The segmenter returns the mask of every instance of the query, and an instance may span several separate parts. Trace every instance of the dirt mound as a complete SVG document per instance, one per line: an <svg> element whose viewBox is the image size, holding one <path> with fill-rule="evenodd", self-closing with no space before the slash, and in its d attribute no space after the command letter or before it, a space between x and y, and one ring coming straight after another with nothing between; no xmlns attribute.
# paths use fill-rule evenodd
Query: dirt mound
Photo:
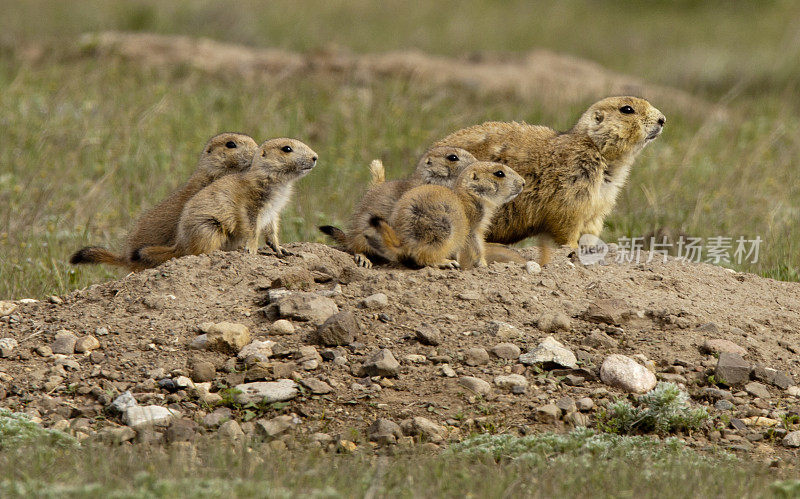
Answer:
<svg viewBox="0 0 800 499"><path fill-rule="evenodd" d="M40 417L45 425L69 430L83 438L95 435L119 440L181 438L176 423L190 428L189 434L212 433L228 417L245 432L290 443L309 440L352 439L350 428L386 444L415 434L432 441L456 440L474 430L522 432L596 422L598 408L626 393L600 381L600 366L611 353L632 356L662 379L682 384L697 404L706 405L716 420L689 439L700 447L717 440L728 447L772 457L788 452L779 443L784 430L762 425L790 417L799 410L793 379L800 379L797 361L800 285L771 280L710 265L675 261L584 266L562 251L542 271L511 263L468 271L414 270L384 267L367 270L356 267L349 255L318 243L287 244L294 255L284 259L235 252L186 257L140 273L43 302L0 302L0 406ZM128 390L145 414L113 412L112 401ZM160 415L146 405L179 412L183 418L162 429L177 413L155 422L155 431L135 418ZM728 349L744 354L744 368L728 365L724 381L718 362L729 361ZM368 429L379 417L403 424L400 430L387 421ZM531 259L535 249L522 250Z"/></svg>
<svg viewBox="0 0 800 499"><path fill-rule="evenodd" d="M704 117L720 114L723 110L677 89L649 84L637 78L612 72L593 62L544 50L534 50L521 57L500 57L488 54L459 59L427 55L417 51L399 51L382 54L358 55L340 51L301 54L275 49L260 49L199 38L141 33L102 32L83 36L80 45L100 55L116 55L148 65L165 66L189 66L203 71L254 77L260 76L281 77L307 72L351 75L361 79L379 76L403 76L430 85L461 85L485 94L499 95L508 94L527 100L536 100L548 109L556 110L566 103L596 100L609 95L634 94L669 104L687 113Z"/></svg>

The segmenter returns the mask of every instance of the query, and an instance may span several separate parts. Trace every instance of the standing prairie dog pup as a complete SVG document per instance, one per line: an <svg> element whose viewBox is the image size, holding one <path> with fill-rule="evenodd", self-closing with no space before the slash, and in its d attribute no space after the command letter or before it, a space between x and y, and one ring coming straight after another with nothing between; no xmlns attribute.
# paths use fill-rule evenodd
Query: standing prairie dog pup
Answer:
<svg viewBox="0 0 800 499"><path fill-rule="evenodd" d="M432 266L442 268L469 268L473 266L486 266L484 243L484 235L490 220L497 208L515 198L522 190L525 184L524 179L510 168L502 164L489 162L476 162L465 169L458 177L452 189L436 185L424 185L413 188L404 194L398 202L389 222L375 215L370 222L382 236L384 244L391 254L391 259L412 266Z"/></svg>
<svg viewBox="0 0 800 499"><path fill-rule="evenodd" d="M577 247L580 236L585 233L600 235L605 218L613 208L617 196L628 177L633 161L645 146L660 135L666 120L663 114L644 99L626 96L606 98L590 106L570 131L559 133L547 127L514 122L488 122L458 131L434 144L462 147L481 160L505 163L523 176L527 182L524 191L513 201L498 210L487 233L487 241L510 244L536 234L543 234L546 240L550 238L557 244Z"/></svg>
<svg viewBox="0 0 800 499"><path fill-rule="evenodd" d="M208 253L218 250L233 250L244 247L252 254L257 253L262 231L266 231L266 242L275 253L281 256L287 254L280 246L278 241L279 215L291 196L293 184L312 170L318 158L317 154L302 142L292 139L280 138L266 141L257 150L249 170L239 174L226 176L216 181L201 191L186 204L179 223L176 244L168 246L142 248L139 252L139 259L149 265L157 265L175 257Z"/></svg>
<svg viewBox="0 0 800 499"><path fill-rule="evenodd" d="M127 237L126 245L122 254L115 254L102 247L86 247L79 250L70 257L71 264L103 263L127 267L131 270L140 270L147 267L133 260L133 256L141 247L149 246L174 245L179 220L184 206L196 193L222 176L243 171L249 167L258 145L250 136L239 133L222 133L213 137L206 143L195 170L187 182L158 204L141 215Z"/></svg>
<svg viewBox="0 0 800 499"><path fill-rule="evenodd" d="M477 161L470 153L462 149L451 147L434 147L427 151L420 159L413 174L405 179L385 182L385 173L382 163L377 159L370 164L371 180L371 187L365 194L353 214L347 232L332 226L321 226L320 230L333 238L349 252L353 254L357 265L369 268L372 264L370 257L379 260L388 260L389 256L378 234L370 224L370 220L374 217L389 219L397 202L405 192L419 185L430 184L451 187L463 169Z"/></svg>

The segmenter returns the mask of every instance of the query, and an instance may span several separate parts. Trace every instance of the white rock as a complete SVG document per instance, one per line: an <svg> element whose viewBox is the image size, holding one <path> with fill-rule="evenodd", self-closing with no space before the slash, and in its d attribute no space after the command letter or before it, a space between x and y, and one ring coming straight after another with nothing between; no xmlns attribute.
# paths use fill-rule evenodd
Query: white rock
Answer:
<svg viewBox="0 0 800 499"><path fill-rule="evenodd" d="M242 348L237 355L239 359L248 360L249 362L258 361L264 363L268 362L269 357L273 355L272 348L276 343L270 340L264 341L255 340Z"/></svg>
<svg viewBox="0 0 800 499"><path fill-rule="evenodd" d="M494 378L494 382L498 387L511 390L516 386L527 388L528 384L528 380L522 375L516 374L512 374L508 375L499 375Z"/></svg>
<svg viewBox="0 0 800 499"><path fill-rule="evenodd" d="M18 345L18 343L15 339L11 338L0 338L0 357L9 357Z"/></svg>
<svg viewBox="0 0 800 499"><path fill-rule="evenodd" d="M110 404L110 408L120 413L124 413L126 409L137 406L138 404L136 400L130 391L127 391L120 395Z"/></svg>
<svg viewBox="0 0 800 499"><path fill-rule="evenodd" d="M187 388L194 388L195 386L194 382L190 378L186 376L179 376L174 380L177 387L184 389Z"/></svg>
<svg viewBox="0 0 800 499"><path fill-rule="evenodd" d="M552 336L548 336L534 349L527 353L520 356L519 359L523 364L532 365L536 364L553 365L574 369L578 367L576 356L562 344L556 340Z"/></svg>
<svg viewBox="0 0 800 499"><path fill-rule="evenodd" d="M786 434L786 435L782 440L782 444L787 447L800 447L800 431L793 431Z"/></svg>
<svg viewBox="0 0 800 499"><path fill-rule="evenodd" d="M645 393L653 389L657 383L656 377L653 373L630 357L618 354L611 354L603 362L600 372L601 380L606 384L623 390L632 393Z"/></svg>
<svg viewBox="0 0 800 499"><path fill-rule="evenodd" d="M135 429L157 425L162 426L166 426L173 418L180 417L180 412L171 410L167 408L159 406L152 405L150 406L137 406L129 407L125 410L123 419L127 425Z"/></svg>
<svg viewBox="0 0 800 499"><path fill-rule="evenodd" d="M277 319L271 326L270 331L275 335L286 335L294 333L295 329L293 325L289 320L283 319Z"/></svg>
<svg viewBox="0 0 800 499"><path fill-rule="evenodd" d="M261 402L270 403L290 400L296 397L299 393L298 385L293 380L287 379L282 379L272 382L255 382L236 385L235 389L241 391L235 397L236 403L245 404L252 402L259 403Z"/></svg>
<svg viewBox="0 0 800 499"><path fill-rule="evenodd" d="M542 269L541 268L540 264L535 261L528 261L525 265L526 271L530 274L536 274L540 273Z"/></svg>
<svg viewBox="0 0 800 499"><path fill-rule="evenodd" d="M389 303L387 295L383 293L377 293L367 297L363 299L361 303L364 308L371 309L377 309L382 308L388 306Z"/></svg>

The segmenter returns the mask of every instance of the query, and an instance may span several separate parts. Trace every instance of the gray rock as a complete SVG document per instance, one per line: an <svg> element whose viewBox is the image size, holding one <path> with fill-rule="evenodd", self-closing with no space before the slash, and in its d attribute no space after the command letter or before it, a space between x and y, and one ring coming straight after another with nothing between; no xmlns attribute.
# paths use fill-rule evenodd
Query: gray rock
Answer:
<svg viewBox="0 0 800 499"><path fill-rule="evenodd" d="M715 376L718 382L724 383L730 386L735 385L742 384L748 381L750 377L751 367L740 355L728 352L721 352L719 357L715 372Z"/></svg>
<svg viewBox="0 0 800 499"><path fill-rule="evenodd" d="M569 397L562 397L556 402L556 406L560 409L566 414L578 411L576 403L573 398Z"/></svg>
<svg viewBox="0 0 800 499"><path fill-rule="evenodd" d="M724 352L737 354L743 357L747 355L747 350L727 339L706 339L700 347L700 352L707 354L720 354Z"/></svg>
<svg viewBox="0 0 800 499"><path fill-rule="evenodd" d="M541 365L546 369L550 369L558 367L562 367L574 369L578 368L576 356L562 344L556 340L551 336L547 336L536 348L525 354L522 354L519 358L520 362L527 365Z"/></svg>
<svg viewBox="0 0 800 499"><path fill-rule="evenodd" d="M437 443L444 441L448 431L443 427L424 417L414 417L410 420L404 421L402 427L404 435L415 436L421 441Z"/></svg>
<svg viewBox="0 0 800 499"><path fill-rule="evenodd" d="M232 410L226 407L219 407L209 414L206 415L203 419L203 425L209 428L213 428L221 425L227 421L231 420L233 416Z"/></svg>
<svg viewBox="0 0 800 499"><path fill-rule="evenodd" d="M291 292L277 299L276 303L280 317L295 319L301 321L307 321L318 325L322 324L331 316L339 312L338 305L330 298L321 296L315 293L303 292Z"/></svg>
<svg viewBox="0 0 800 499"><path fill-rule="evenodd" d="M494 383L499 387L505 389L512 390L516 387L520 387L526 389L529 383L526 378L522 375L516 374L512 374L508 375L499 375L494 378Z"/></svg>
<svg viewBox="0 0 800 499"><path fill-rule="evenodd" d="M456 376L456 373L452 367L448 364L443 364L440 368L442 375L449 378L452 378Z"/></svg>
<svg viewBox="0 0 800 499"><path fill-rule="evenodd" d="M244 433L240 425L234 420L228 420L220 425L218 431L218 435L222 438L232 442L238 442L244 438Z"/></svg>
<svg viewBox="0 0 800 499"><path fill-rule="evenodd" d="M595 348L603 348L610 349L618 346L618 342L605 333L597 330L594 330L582 340L582 344Z"/></svg>
<svg viewBox="0 0 800 499"><path fill-rule="evenodd" d="M8 338L0 338L0 357L5 358L10 357L13 352L17 347L18 343L15 339L6 337Z"/></svg>
<svg viewBox="0 0 800 499"><path fill-rule="evenodd" d="M377 293L364 298L361 302L361 306L368 309L379 309L388 306L389 302L387 295L383 293Z"/></svg>
<svg viewBox="0 0 800 499"><path fill-rule="evenodd" d="M499 358L509 360L515 360L519 358L521 351L519 347L511 343L500 343L491 348L491 353Z"/></svg>
<svg viewBox="0 0 800 499"><path fill-rule="evenodd" d="M751 396L767 399L771 396L766 386L761 383L757 382L750 382L745 385L745 389Z"/></svg>
<svg viewBox="0 0 800 499"><path fill-rule="evenodd" d="M369 427L367 431L368 439L382 445L386 445L395 444L399 438L403 436L403 433L400 426L391 420L384 418L379 418L371 425Z"/></svg>
<svg viewBox="0 0 800 499"><path fill-rule="evenodd" d="M500 321L491 321L488 326L486 332L491 335L496 336L500 339L514 339L520 337L522 334L520 330L513 325Z"/></svg>
<svg viewBox="0 0 800 499"><path fill-rule="evenodd" d="M75 352L79 353L83 353L92 351L100 348L100 343L98 339L92 335L88 335L77 340L75 344Z"/></svg>
<svg viewBox="0 0 800 499"><path fill-rule="evenodd" d="M206 350L208 343L208 335L204 333L193 338L188 348L199 350Z"/></svg>
<svg viewBox="0 0 800 499"><path fill-rule="evenodd" d="M246 364L250 365L257 362L266 363L273 354L272 347L276 343L270 340L262 341L254 340L242 348L237 355L238 358L244 360Z"/></svg>
<svg viewBox="0 0 800 499"><path fill-rule="evenodd" d="M485 396L491 394L491 385L487 382L479 378L474 377L470 376L463 376L458 380L458 384L477 394Z"/></svg>
<svg viewBox="0 0 800 499"><path fill-rule="evenodd" d="M786 434L786 436L782 439L782 443L784 446L793 448L800 447L800 431L793 431Z"/></svg>
<svg viewBox="0 0 800 499"><path fill-rule="evenodd" d="M241 392L235 395L236 402L240 404L246 404L251 402L258 403L262 402L269 403L285 401L293 399L300 393L297 385L293 380L287 379L281 379L273 382L255 382L236 385L235 389Z"/></svg>
<svg viewBox="0 0 800 499"><path fill-rule="evenodd" d="M153 426L166 426L175 418L181 416L180 412L159 406L152 405L150 406L136 406L128 407L124 413L123 419L127 425L135 429Z"/></svg>
<svg viewBox="0 0 800 499"><path fill-rule="evenodd" d="M333 346L348 345L355 341L356 337L361 334L361 328L355 316L350 311L343 311L330 316L326 321L317 328L314 338L315 343L326 346Z"/></svg>
<svg viewBox="0 0 800 499"><path fill-rule="evenodd" d="M227 322L213 324L206 328L207 333L207 349L231 355L235 355L251 341L251 335L248 327L242 324Z"/></svg>
<svg viewBox="0 0 800 499"><path fill-rule="evenodd" d="M256 421L256 432L263 437L269 438L273 438L283 434L296 426L300 421L295 414L290 415L281 415L268 420L264 419Z"/></svg>
<svg viewBox="0 0 800 499"><path fill-rule="evenodd" d="M469 348L465 353L464 360L467 365L472 366L484 365L489 363L489 355L485 349L478 347Z"/></svg>
<svg viewBox="0 0 800 499"><path fill-rule="evenodd" d="M588 397L584 397L576 400L576 407L578 411L589 411L594 407L594 403L592 399Z"/></svg>
<svg viewBox="0 0 800 499"><path fill-rule="evenodd" d="M655 375L646 368L631 358L620 354L611 354L603 362L600 372L601 380L606 384L623 390L632 393L645 393L651 390L656 386L657 382Z"/></svg>
<svg viewBox="0 0 800 499"><path fill-rule="evenodd" d="M120 395L111 403L109 407L111 410L121 414L123 414L128 408L137 406L138 404L136 400L130 391L127 391Z"/></svg>
<svg viewBox="0 0 800 499"><path fill-rule="evenodd" d="M727 400L722 399L717 401L714 405L714 407L718 410L723 411L727 411L731 410L735 407L734 404Z"/></svg>
<svg viewBox="0 0 800 499"><path fill-rule="evenodd" d="M362 366L362 370L365 375L371 376L394 377L398 376L400 369L400 365L389 349L383 349L372 354Z"/></svg>
<svg viewBox="0 0 800 499"><path fill-rule="evenodd" d="M71 332L67 330L60 330L55 334L55 338L51 346L54 353L61 354L73 354L75 350L75 346L78 338Z"/></svg>
<svg viewBox="0 0 800 499"><path fill-rule="evenodd" d="M300 384L306 388L311 391L312 394L326 394L332 392L333 388L327 383L323 381L316 378L304 378L300 380Z"/></svg>
<svg viewBox="0 0 800 499"><path fill-rule="evenodd" d="M708 398L712 400L718 400L722 399L727 400L733 400L733 395L730 391L717 388L713 387L705 387L700 392L701 396Z"/></svg>
<svg viewBox="0 0 800 499"><path fill-rule="evenodd" d="M441 340L441 334L438 328L425 324L423 324L416 329L415 333L417 341L423 344L432 346L436 346L440 344Z"/></svg>
<svg viewBox="0 0 800 499"><path fill-rule="evenodd" d="M756 380L776 386L782 389L786 389L790 386L794 385L794 382L790 375L778 370L760 365L755 365L752 372L752 377Z"/></svg>
<svg viewBox="0 0 800 499"><path fill-rule="evenodd" d="M571 324L571 319L565 314L560 312L555 314L549 313L543 314L537 321L537 327L544 332L569 331Z"/></svg>

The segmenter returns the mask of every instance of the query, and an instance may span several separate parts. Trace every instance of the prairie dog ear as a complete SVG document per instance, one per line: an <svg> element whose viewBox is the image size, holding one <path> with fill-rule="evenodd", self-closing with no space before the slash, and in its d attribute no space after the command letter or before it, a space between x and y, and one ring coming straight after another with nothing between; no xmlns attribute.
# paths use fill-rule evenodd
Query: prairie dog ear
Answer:
<svg viewBox="0 0 800 499"><path fill-rule="evenodd" d="M594 118L596 123L601 123L604 119L604 115L603 111L597 109L594 113Z"/></svg>
<svg viewBox="0 0 800 499"><path fill-rule="evenodd" d="M264 149L262 149L261 153L261 157L266 157L266 150Z"/></svg>
<svg viewBox="0 0 800 499"><path fill-rule="evenodd" d="M471 179L474 180L478 180L479 176L478 176L477 172L473 171L471 174Z"/></svg>

